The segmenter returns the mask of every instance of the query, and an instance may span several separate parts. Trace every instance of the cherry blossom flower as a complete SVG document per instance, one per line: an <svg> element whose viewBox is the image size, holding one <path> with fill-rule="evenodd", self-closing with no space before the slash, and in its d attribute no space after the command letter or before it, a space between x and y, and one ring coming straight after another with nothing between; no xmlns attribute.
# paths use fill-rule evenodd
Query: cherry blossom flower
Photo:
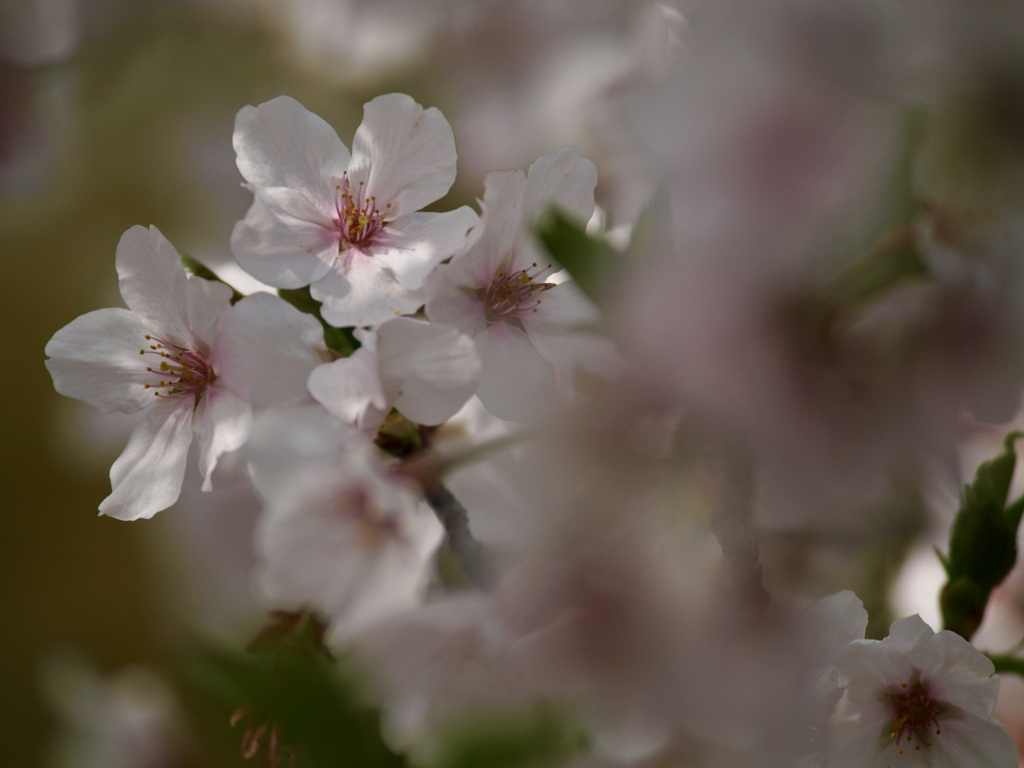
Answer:
<svg viewBox="0 0 1024 768"><path fill-rule="evenodd" d="M530 230L538 215L554 204L577 218L587 220L594 211L593 191L596 184L596 167L574 147L564 147L535 161L525 176L521 171L493 172L485 180L483 233L470 249L438 269L428 282L427 315L430 321L451 324L474 338L484 367L478 395L491 413L505 419L524 421L535 419L542 405L556 395L556 369L565 377L579 366L610 378L618 374L621 363L610 342L584 329L597 321L597 309L571 281L556 282L554 266L534 242Z"/></svg>
<svg viewBox="0 0 1024 768"><path fill-rule="evenodd" d="M234 227L230 246L243 269L268 284L286 289L310 285L313 296L322 303L322 317L336 326L373 325L401 314L413 313L422 303L421 287L425 277L436 265L468 245L478 217L468 206L444 213L418 212L421 208L445 195L455 178L456 153L451 128L437 108L424 109L405 94L387 94L365 104L363 121L355 134L351 154L328 124L289 97L281 96L259 106L242 108L237 117L234 138L238 167L255 198L245 218Z"/></svg>
<svg viewBox="0 0 1024 768"><path fill-rule="evenodd" d="M56 333L46 346L47 364L58 393L88 402L107 412L133 413L147 408L148 413L132 434L124 451L111 468L112 493L100 504L100 513L124 520L147 518L173 504L179 496L193 434L199 443L199 464L206 491L211 488L211 475L221 454L237 449L248 437L251 421L251 406L225 387L218 377L220 358L214 341L220 316L229 306L231 291L226 285L186 276L173 245L155 228L130 228L119 241L115 259L121 294L128 309L110 308L86 313Z"/></svg>
<svg viewBox="0 0 1024 768"><path fill-rule="evenodd" d="M836 669L846 685L832 726L826 768L855 768L885 765L895 768L919 766L1016 768L1018 752L1011 738L991 716L1000 686L991 661L960 636L947 630L936 633L916 615L893 622L886 640L856 640L839 654Z"/></svg>
<svg viewBox="0 0 1024 768"><path fill-rule="evenodd" d="M481 365L472 340L452 327L432 324L410 318L396 318L383 324L375 331L356 331L362 346L352 355L318 367L309 375L308 387L314 398L335 416L364 430L376 431L392 405L417 424L439 425L457 412L474 393L479 383Z"/></svg>
<svg viewBox="0 0 1024 768"><path fill-rule="evenodd" d="M266 411L257 422L249 450L251 478L266 503L256 531L257 573L263 597L276 607L287 609L315 608L329 619L328 641L340 643L377 622L418 605L424 596L434 555L445 533L431 509L423 502L414 489L389 472L390 467L367 438L330 417L318 405Z"/></svg>

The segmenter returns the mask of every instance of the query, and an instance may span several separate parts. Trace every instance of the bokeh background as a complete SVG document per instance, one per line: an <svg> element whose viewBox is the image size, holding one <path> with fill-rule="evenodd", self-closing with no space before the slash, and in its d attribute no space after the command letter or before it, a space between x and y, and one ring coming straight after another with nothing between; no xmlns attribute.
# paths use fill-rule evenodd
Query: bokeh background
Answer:
<svg viewBox="0 0 1024 768"><path fill-rule="evenodd" d="M2 379L3 506L0 521L0 733L4 734L0 763L15 766L54 765L53 745L62 706L48 681L69 657L104 676L138 662L165 669L180 644L196 633L243 637L251 629L245 568L252 505L229 495L214 508L199 510L215 534L196 533L195 519L174 509L146 522L128 524L97 516L95 507L109 491L107 469L124 444L131 419L106 417L56 394L43 364L45 343L56 330L86 311L119 304L113 254L120 235L131 226L155 224L180 249L212 265L227 261L230 230L250 203L235 167L231 139L235 113L242 107L288 93L333 124L347 144L361 117L361 105L377 94L400 90L441 109L454 125L460 156L459 179L440 209L474 201L489 169L526 166L536 157L565 143L578 143L593 157L598 151L586 99L612 85L630 56L623 46L642 34L642 21L625 3L473 2L302 0L187 2L180 0L0 0L0 255L4 269L0 307L8 366Z"/></svg>

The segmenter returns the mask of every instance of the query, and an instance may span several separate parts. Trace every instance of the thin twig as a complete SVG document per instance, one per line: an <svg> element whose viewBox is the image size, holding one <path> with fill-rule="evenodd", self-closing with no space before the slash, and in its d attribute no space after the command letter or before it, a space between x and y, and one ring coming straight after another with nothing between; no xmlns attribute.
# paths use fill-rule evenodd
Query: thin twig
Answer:
<svg viewBox="0 0 1024 768"><path fill-rule="evenodd" d="M458 558L463 571L474 584L484 590L490 589L495 581L495 575L482 544L471 535L467 511L448 489L439 481L427 487L425 499L437 516L447 533L449 546L451 550Z"/></svg>

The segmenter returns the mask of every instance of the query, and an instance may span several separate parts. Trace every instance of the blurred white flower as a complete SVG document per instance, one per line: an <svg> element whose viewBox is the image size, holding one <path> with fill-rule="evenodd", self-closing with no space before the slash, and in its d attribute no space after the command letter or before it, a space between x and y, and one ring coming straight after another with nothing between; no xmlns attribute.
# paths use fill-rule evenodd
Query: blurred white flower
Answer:
<svg viewBox="0 0 1024 768"><path fill-rule="evenodd" d="M412 749L418 758L427 758L443 739L461 726L472 726L488 717L509 716L538 701L539 693L529 682L522 659L515 652L516 635L511 632L490 598L478 594L457 596L410 611L370 629L355 639L352 654L374 683L383 702L383 730L393 748L400 750Z"/></svg>
<svg viewBox="0 0 1024 768"><path fill-rule="evenodd" d="M328 641L343 643L356 632L419 604L425 594L435 553L445 533L433 512L410 485L389 471L389 466L365 436L345 427L316 406L269 411L258 420L250 450L250 468L254 484L266 501L256 532L257 572L262 594L274 607L292 610L313 608L329 619Z"/></svg>
<svg viewBox="0 0 1024 768"><path fill-rule="evenodd" d="M45 764L49 768L164 768L168 766L188 764L191 757L180 704L170 685L153 672L140 667L129 667L109 676L101 676L85 662L73 656L56 656L46 660L42 677L42 692L59 717L59 728Z"/></svg>

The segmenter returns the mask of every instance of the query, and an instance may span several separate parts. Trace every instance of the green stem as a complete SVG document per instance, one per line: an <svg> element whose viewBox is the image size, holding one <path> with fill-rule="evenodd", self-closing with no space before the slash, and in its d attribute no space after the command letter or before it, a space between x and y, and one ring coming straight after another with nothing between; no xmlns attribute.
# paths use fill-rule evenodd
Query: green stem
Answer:
<svg viewBox="0 0 1024 768"><path fill-rule="evenodd" d="M992 661L996 672L1002 674L1006 673L1019 675L1024 678L1024 658L1002 654L986 653L985 655Z"/></svg>

